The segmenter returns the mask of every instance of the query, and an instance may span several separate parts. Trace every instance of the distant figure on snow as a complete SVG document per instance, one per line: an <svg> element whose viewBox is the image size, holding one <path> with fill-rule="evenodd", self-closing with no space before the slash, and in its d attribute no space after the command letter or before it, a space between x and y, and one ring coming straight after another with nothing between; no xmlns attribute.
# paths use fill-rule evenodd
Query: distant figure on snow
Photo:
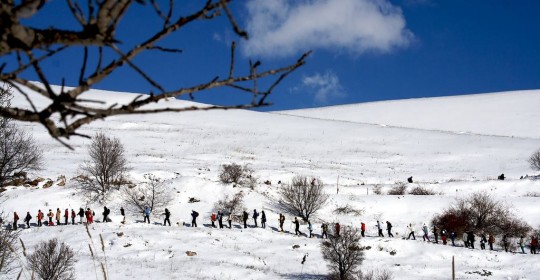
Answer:
<svg viewBox="0 0 540 280"><path fill-rule="evenodd" d="M293 223L295 224L295 235L303 235L303 234L302 231L301 233L299 229L300 225L298 220L296 216L295 219Z"/></svg>
<svg viewBox="0 0 540 280"><path fill-rule="evenodd" d="M424 241L428 240L426 241L430 242L429 235L428 237L429 230L426 224L423 224L422 230L424 234L423 237L423 241Z"/></svg>
<svg viewBox="0 0 540 280"><path fill-rule="evenodd" d="M192 218L192 221L191 226L193 227L197 227L197 223L196 220L199 215L199 213L194 210L193 209L191 214Z"/></svg>
<svg viewBox="0 0 540 280"><path fill-rule="evenodd" d="M321 226L322 230L321 238L328 238L328 233L327 235L328 229L328 225L325 223L324 222Z"/></svg>
<svg viewBox="0 0 540 280"><path fill-rule="evenodd" d="M312 238L312 233L313 229L312 225L310 221L308 221L308 228L309 234L309 238Z"/></svg>
<svg viewBox="0 0 540 280"><path fill-rule="evenodd" d="M105 205L104 207L103 218L103 222L108 222L110 221L109 217L108 217L110 213L110 209L108 209Z"/></svg>
<svg viewBox="0 0 540 280"><path fill-rule="evenodd" d="M24 220L25 224L26 223L28 229L30 227L29 223L32 218L31 214L28 212L27 213L27 214Z"/></svg>
<svg viewBox="0 0 540 280"><path fill-rule="evenodd" d="M163 226L165 226L168 222L169 226L171 226L170 219L170 215L171 215L170 211L166 208L165 207L165 212L162 214L166 216L165 217Z"/></svg>
<svg viewBox="0 0 540 280"><path fill-rule="evenodd" d="M244 228L247 228L247 221L249 217L249 215L247 211L243 211L243 216Z"/></svg>
<svg viewBox="0 0 540 280"><path fill-rule="evenodd" d="M146 222L148 222L150 225L150 216L151 210L149 206L146 206L144 210L144 219L143 223Z"/></svg>
<svg viewBox="0 0 540 280"><path fill-rule="evenodd" d="M340 229L341 227L338 221L335 225L335 233L338 238L340 235Z"/></svg>
<svg viewBox="0 0 540 280"><path fill-rule="evenodd" d="M415 231L414 227L411 222L407 227L407 229L409 233L408 237L407 238L408 241L411 237L412 235L413 240L416 240L415 235Z"/></svg>
<svg viewBox="0 0 540 280"><path fill-rule="evenodd" d="M14 212L13 228L13 230L17 230L17 228L19 217L17 213L18 212Z"/></svg>
<svg viewBox="0 0 540 280"><path fill-rule="evenodd" d="M210 219L211 217L211 224L212 228L213 228L217 227L215 226L215 222L217 218L217 217L216 213L212 213Z"/></svg>
<svg viewBox="0 0 540 280"><path fill-rule="evenodd" d="M259 214L256 210L255 208L253 211L252 219L253 218L255 225L255 227L258 227L257 221Z"/></svg>
<svg viewBox="0 0 540 280"><path fill-rule="evenodd" d="M284 225L285 217L284 215L280 213L279 218L279 224L281 232L284 232L283 225Z"/></svg>
<svg viewBox="0 0 540 280"><path fill-rule="evenodd" d="M506 175L502 174L498 176L498 180L505 180L505 176Z"/></svg>
<svg viewBox="0 0 540 280"><path fill-rule="evenodd" d="M262 228L265 228L266 227L266 223L267 219L266 218L265 212L263 209L261 212L261 224Z"/></svg>
<svg viewBox="0 0 540 280"><path fill-rule="evenodd" d="M364 237L365 237L365 235L366 227L364 222L361 222L361 236Z"/></svg>
<svg viewBox="0 0 540 280"><path fill-rule="evenodd" d="M383 230L381 226L379 221L377 219L377 224L376 226L378 230L378 236L380 237L384 237L383 232Z"/></svg>
<svg viewBox="0 0 540 280"><path fill-rule="evenodd" d="M413 183L413 177L412 176L408 178L407 179L408 183Z"/></svg>
<svg viewBox="0 0 540 280"><path fill-rule="evenodd" d="M387 231L389 237L394 237L391 231L392 231L392 224L388 221L386 221Z"/></svg>

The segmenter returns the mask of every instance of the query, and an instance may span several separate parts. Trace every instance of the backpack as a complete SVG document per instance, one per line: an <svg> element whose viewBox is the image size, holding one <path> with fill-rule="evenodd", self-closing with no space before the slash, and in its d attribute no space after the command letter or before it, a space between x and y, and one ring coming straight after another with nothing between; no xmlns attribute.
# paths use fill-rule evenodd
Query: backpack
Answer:
<svg viewBox="0 0 540 280"><path fill-rule="evenodd" d="M193 213L195 218L199 216L199 213L195 211Z"/></svg>

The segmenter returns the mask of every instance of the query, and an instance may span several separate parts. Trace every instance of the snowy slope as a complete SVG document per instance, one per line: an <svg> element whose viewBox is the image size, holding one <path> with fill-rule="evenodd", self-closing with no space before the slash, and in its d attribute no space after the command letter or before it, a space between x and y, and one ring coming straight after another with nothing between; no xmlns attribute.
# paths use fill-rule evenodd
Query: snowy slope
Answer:
<svg viewBox="0 0 540 280"><path fill-rule="evenodd" d="M160 213L154 213L152 225L143 224L140 215L129 213L127 225L120 224L119 209L123 202L114 193L106 205L112 209L112 224L95 223L90 229L90 237L82 225L24 229L21 238L29 251L39 242L54 237L66 242L78 252L77 279L102 279L99 264L93 261L88 248L90 243L100 260L106 258L110 279L318 279L329 272L320 254L319 239L310 239L276 231L278 213L273 204L278 191L277 180L287 181L296 174L318 176L327 184L326 190L331 196L330 201L314 220L315 233L320 233L320 223L338 221L344 225L357 226L362 220L368 223L368 236L362 244L373 248L366 252L365 268L389 268L398 279L449 279L451 256L456 257L458 279L485 279L472 272L485 269L494 273L489 279L506 279L510 276L533 280L540 272L537 256L463 249L414 241L373 237L375 220L391 221L399 238L403 236L406 224L415 223L418 227L458 197L464 197L476 191L485 191L513 205L516 213L537 229L540 225L539 198L527 195L540 192L540 181L518 179L521 175L533 174L525 160L540 144L533 126L539 113L530 106L523 106L518 125L509 120L495 132L490 125L472 127L469 133L454 133L486 114L492 119L508 119L502 111L490 111L485 107L478 107L475 115L470 108L453 121L441 119L438 129L413 126L415 120L426 119L427 124L435 124L441 114L425 107L458 108L471 102L463 101L469 97L504 109L514 97L520 105L538 103L539 91L529 93L513 93L385 102L343 107L359 111L344 110L327 117L318 114L331 109L296 111L297 116L247 111L221 111L115 117L83 128L81 132L91 135L100 130L119 138L125 146L133 180L138 183L146 173L153 173L166 181L174 196L171 207L173 227L162 227ZM69 181L66 187L54 186L48 189L16 187L5 191L7 201L0 206L7 213L66 208L93 207L100 220L103 205L89 204L79 195L72 177L77 176L79 164L87 159L87 139L75 138L69 141L76 148L73 152L51 139L39 125L21 124L31 131L43 149L46 162L44 169L32 175L54 179L65 174ZM251 165L260 181L271 180L272 186L261 184L254 190L244 189L247 209L265 209L268 217L268 228L222 229L208 228L209 220L215 201L241 190L218 182L219 166L231 162ZM386 189L412 175L417 183L441 194L434 196L376 196L372 191L376 183ZM424 116L408 115L399 120L403 123L392 123L383 112L401 101L424 112ZM84 98L106 98L109 104L134 99L134 94L91 91ZM346 205L365 211L363 216L333 215L335 207ZM193 209L201 213L199 228L183 227ZM153 106L190 106L191 102L170 100ZM503 182L491 180L503 172L511 179ZM105 253L101 252L100 233L105 241ZM202 202L188 203L188 197L198 197ZM372 113L369 120L362 117L364 109ZM188 250L198 252L196 257L185 256ZM286 229L291 230L291 217L287 216ZM12 103L24 104L24 100L18 97ZM307 253L307 261L303 266L299 263ZM370 125L364 121L388 126ZM338 179L340 188L336 195Z"/></svg>
<svg viewBox="0 0 540 280"><path fill-rule="evenodd" d="M531 138L540 139L540 111L537 107L540 103L540 90L518 91L445 97L401 100L367 103L299 110L282 111L278 113L324 119L346 121L370 124L443 131L488 135Z"/></svg>

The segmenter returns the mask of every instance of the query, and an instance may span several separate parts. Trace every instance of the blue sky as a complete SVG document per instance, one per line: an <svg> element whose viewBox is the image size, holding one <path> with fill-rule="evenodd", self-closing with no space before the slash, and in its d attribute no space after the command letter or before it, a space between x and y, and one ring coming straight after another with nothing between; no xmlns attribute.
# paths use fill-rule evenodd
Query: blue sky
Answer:
<svg viewBox="0 0 540 280"><path fill-rule="evenodd" d="M251 38L247 41L235 37L226 18L197 22L167 39L160 45L183 49L183 54L148 53L134 61L168 89L191 85L210 80L217 75L227 76L231 40L238 41L238 73L245 71L248 59L262 60L262 67L272 68L292 62L304 51L314 50L307 64L288 77L275 91L269 101L275 105L262 110L278 110L325 106L383 100L479 93L540 88L540 1L534 0L333 0L243 0L233 2L231 7L240 24L250 32ZM139 5L134 5L123 20L118 36L124 49L141 41L159 25L159 19ZM50 81L58 85L65 76L68 85L73 84L77 78L81 49L76 49L53 59L45 65ZM110 90L146 93L153 88L127 67L99 84L97 88ZM28 20L29 24L42 27L51 25L69 28L73 22L64 1L53 1L47 4L42 14ZM229 89L211 91L194 97L196 101L217 104L230 104L249 101L250 97ZM205 1L193 0L181 11L190 11ZM26 72L25 78L37 79L34 73Z"/></svg>

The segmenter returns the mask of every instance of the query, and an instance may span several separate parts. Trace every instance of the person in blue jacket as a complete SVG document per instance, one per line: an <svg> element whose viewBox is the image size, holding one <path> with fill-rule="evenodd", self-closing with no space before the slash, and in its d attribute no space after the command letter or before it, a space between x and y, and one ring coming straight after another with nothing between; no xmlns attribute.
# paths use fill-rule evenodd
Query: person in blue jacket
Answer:
<svg viewBox="0 0 540 280"><path fill-rule="evenodd" d="M150 216L151 210L149 206L146 206L144 212L144 222L146 222L148 221L149 225L150 223Z"/></svg>

